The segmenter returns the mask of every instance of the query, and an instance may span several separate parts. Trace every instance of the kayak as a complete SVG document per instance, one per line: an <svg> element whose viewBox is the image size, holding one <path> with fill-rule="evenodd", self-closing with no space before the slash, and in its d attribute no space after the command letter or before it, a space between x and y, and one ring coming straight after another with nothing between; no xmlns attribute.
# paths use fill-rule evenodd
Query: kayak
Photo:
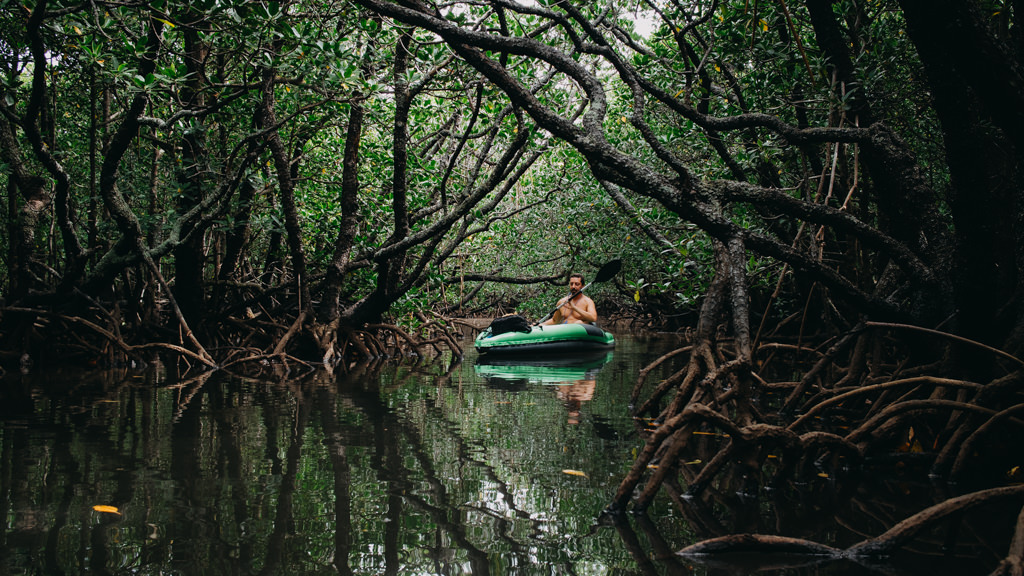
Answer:
<svg viewBox="0 0 1024 576"><path fill-rule="evenodd" d="M615 344L613 335L592 324L532 325L528 331L511 331L495 334L489 328L480 333L475 341L476 350L482 354L525 354L548 353L573 353L612 349Z"/></svg>

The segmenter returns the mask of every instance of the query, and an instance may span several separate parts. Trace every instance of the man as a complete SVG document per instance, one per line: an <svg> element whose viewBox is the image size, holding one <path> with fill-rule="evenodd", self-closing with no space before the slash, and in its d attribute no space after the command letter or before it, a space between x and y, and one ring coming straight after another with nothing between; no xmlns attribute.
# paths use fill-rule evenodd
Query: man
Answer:
<svg viewBox="0 0 1024 576"><path fill-rule="evenodd" d="M596 307L592 299L585 295L581 291L584 285L583 275L574 272L569 279L570 296L564 298L559 301L559 307L550 318L541 325L548 325L568 323L591 323L597 321Z"/></svg>

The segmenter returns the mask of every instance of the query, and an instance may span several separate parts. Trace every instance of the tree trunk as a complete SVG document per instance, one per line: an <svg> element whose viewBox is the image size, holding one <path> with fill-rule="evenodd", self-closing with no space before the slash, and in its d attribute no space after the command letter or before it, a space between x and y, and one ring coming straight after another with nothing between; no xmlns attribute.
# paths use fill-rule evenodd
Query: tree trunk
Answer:
<svg viewBox="0 0 1024 576"><path fill-rule="evenodd" d="M176 281L174 285L175 297L185 317L194 323L204 316L204 234L189 223L182 230L182 236L190 235L188 239L180 244L174 251ZM181 156L177 175L178 187L176 202L179 213L185 213L202 201L208 172L207 159L208 155L204 121L197 119L183 132L180 144ZM199 31L207 27L198 14L186 13L186 20L195 23L185 30L185 61L188 79L180 95L185 106L198 111L206 105L203 84L206 57L209 51L204 42L199 39Z"/></svg>
<svg viewBox="0 0 1024 576"><path fill-rule="evenodd" d="M320 314L322 322L331 323L337 320L340 314L339 299L345 272L348 263L359 221L358 193L359 189L358 169L359 165L359 153L364 113L362 105L358 102L353 102L350 109L349 120L343 158L342 188L339 206L341 213L341 220L334 247L333 257L327 271Z"/></svg>
<svg viewBox="0 0 1024 576"><path fill-rule="evenodd" d="M997 42L974 3L944 0L936 4L902 0L908 31L917 48L932 87L932 98L942 126L952 184L949 199L956 231L955 260L953 264L958 333L965 337L1001 347L1022 317L1019 304L1014 303L1021 292L1020 263L1024 254L1024 230L1022 222L1021 156L1024 144L1024 79L1019 62L1010 56L1013 51ZM1008 305L1014 306L1016 313L1004 314Z"/></svg>
<svg viewBox="0 0 1024 576"><path fill-rule="evenodd" d="M263 98L256 113L258 126L268 131L266 137L278 181L281 206L285 221L286 240L289 248L298 296L297 309L301 312L311 309L310 295L307 276L305 254L302 246L301 227L295 200L295 179L293 173L295 168L282 140L277 126L274 91L276 84L276 71L272 68L265 68L262 83Z"/></svg>

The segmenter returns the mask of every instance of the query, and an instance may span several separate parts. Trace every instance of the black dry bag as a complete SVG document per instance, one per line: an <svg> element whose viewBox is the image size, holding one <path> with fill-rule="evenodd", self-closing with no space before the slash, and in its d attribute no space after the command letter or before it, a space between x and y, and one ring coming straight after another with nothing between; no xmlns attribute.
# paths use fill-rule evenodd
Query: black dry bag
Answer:
<svg viewBox="0 0 1024 576"><path fill-rule="evenodd" d="M520 315L508 315L493 320L489 327L492 335L496 335L511 332L531 332L531 325L527 319Z"/></svg>

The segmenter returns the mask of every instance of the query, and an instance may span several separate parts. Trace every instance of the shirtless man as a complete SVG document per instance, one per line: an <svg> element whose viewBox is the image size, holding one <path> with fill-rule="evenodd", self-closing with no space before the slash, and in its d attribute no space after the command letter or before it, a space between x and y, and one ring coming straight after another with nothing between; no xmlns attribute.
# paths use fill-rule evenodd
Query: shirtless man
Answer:
<svg viewBox="0 0 1024 576"><path fill-rule="evenodd" d="M592 299L585 295L581 291L584 285L583 275L574 272L569 279L570 296L564 298L559 301L559 307L549 319L541 324L548 325L568 323L588 323L597 321L596 307Z"/></svg>

